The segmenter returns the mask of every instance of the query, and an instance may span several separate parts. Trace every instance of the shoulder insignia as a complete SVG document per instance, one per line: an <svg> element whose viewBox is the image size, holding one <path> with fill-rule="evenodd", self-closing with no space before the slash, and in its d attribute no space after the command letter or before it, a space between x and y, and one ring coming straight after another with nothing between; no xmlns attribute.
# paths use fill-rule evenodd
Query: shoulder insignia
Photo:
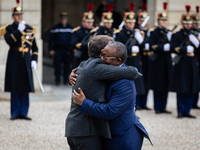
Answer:
<svg viewBox="0 0 200 150"><path fill-rule="evenodd" d="M0 29L0 36L2 36L6 34L6 27L10 24L7 24L7 25L1 28Z"/></svg>
<svg viewBox="0 0 200 150"><path fill-rule="evenodd" d="M94 28L89 32L91 33L96 32L99 28L100 27L96 27Z"/></svg>
<svg viewBox="0 0 200 150"><path fill-rule="evenodd" d="M74 28L73 29L72 31L74 32L80 29L80 26L78 26Z"/></svg>
<svg viewBox="0 0 200 150"><path fill-rule="evenodd" d="M144 40L145 36L145 32L141 30L140 32Z"/></svg>
<svg viewBox="0 0 200 150"><path fill-rule="evenodd" d="M118 29L115 29L113 33L115 34L119 33L122 29L122 28Z"/></svg>
<svg viewBox="0 0 200 150"><path fill-rule="evenodd" d="M82 43L79 43L75 45L77 47L75 48L81 49Z"/></svg>
<svg viewBox="0 0 200 150"><path fill-rule="evenodd" d="M147 31L151 32L155 30L154 28L151 28Z"/></svg>
<svg viewBox="0 0 200 150"><path fill-rule="evenodd" d="M139 29L135 29L135 32L140 31Z"/></svg>
<svg viewBox="0 0 200 150"><path fill-rule="evenodd" d="M35 35L36 33L36 27L33 27L33 31Z"/></svg>

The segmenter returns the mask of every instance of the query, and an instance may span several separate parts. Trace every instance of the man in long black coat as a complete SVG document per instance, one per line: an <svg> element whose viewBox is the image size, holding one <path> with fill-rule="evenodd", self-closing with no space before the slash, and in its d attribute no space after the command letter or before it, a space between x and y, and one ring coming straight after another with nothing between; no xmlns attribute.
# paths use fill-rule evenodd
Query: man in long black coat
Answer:
<svg viewBox="0 0 200 150"><path fill-rule="evenodd" d="M171 83L170 90L177 93L177 102L178 118L188 117L191 118L197 118L189 113L192 106L194 97L194 94L199 92L199 82L198 69L196 61L194 55L195 57L195 49L199 49L199 42L197 38L196 38L194 34L191 34L191 26L192 22L189 14L185 14L187 15L182 15L182 24L183 28L178 32L175 34L173 34L172 39L170 44L171 46L171 50L172 52L177 54L179 56L174 59L176 64L173 67L172 79Z"/></svg>
<svg viewBox="0 0 200 150"><path fill-rule="evenodd" d="M5 91L7 92L11 92L11 120L20 119L32 120L28 117L27 116L29 105L29 92L34 92L34 89L32 72L31 68L35 68L36 70L36 64L37 60L38 50L35 39L35 29L30 26L25 24L21 22L23 12L22 11L21 7L17 6L13 8L12 13L12 17L14 21L13 24L7 26L1 29L1 34L5 36L4 37L7 43L10 47L8 54L6 66L5 87ZM31 55L30 50L32 50L32 54Z"/></svg>

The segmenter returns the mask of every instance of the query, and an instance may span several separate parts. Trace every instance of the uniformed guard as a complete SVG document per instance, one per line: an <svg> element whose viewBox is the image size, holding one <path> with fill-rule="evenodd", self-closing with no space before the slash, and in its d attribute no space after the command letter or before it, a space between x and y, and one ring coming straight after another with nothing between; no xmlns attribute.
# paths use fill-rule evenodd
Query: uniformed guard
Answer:
<svg viewBox="0 0 200 150"><path fill-rule="evenodd" d="M192 23L192 29L191 29L193 33L194 34L198 35L199 40L200 38L200 32L199 25L200 21L199 16L199 6L196 6L196 14L191 15ZM196 104L198 104L199 94L200 93L196 93L195 95L194 93L194 99L192 108L196 109L200 109L200 107ZM198 69L200 70L200 52L196 53L199 54L195 57L197 57L198 65ZM200 71L199 72L199 78L200 76Z"/></svg>
<svg viewBox="0 0 200 150"><path fill-rule="evenodd" d="M71 45L72 29L73 29L71 25L69 24L67 19L68 15L67 12L62 12L60 15L60 23L54 26L50 31L49 49L51 57L52 56L54 56L55 77L55 81L56 85L59 85L61 81L61 79L60 79L62 67L61 68L62 63L64 64L63 69L63 83L66 84L68 83L68 80L70 72L70 66L72 55Z"/></svg>
<svg viewBox="0 0 200 150"><path fill-rule="evenodd" d="M88 8L89 12L85 12L83 15L82 24L81 28L80 26L73 29L72 41L72 45L74 54L73 67L74 68L78 67L78 66L81 62L82 61L86 60L88 57L88 43L90 38L97 29L92 30L93 26L94 19L94 15L92 11L93 9L93 4L88 4Z"/></svg>
<svg viewBox="0 0 200 150"><path fill-rule="evenodd" d="M97 35L107 35L113 37L113 31L112 26L113 20L112 15L113 5L112 3L108 3L107 6L107 11L109 12L103 12L102 15L101 21L102 23L102 27L101 25L97 31Z"/></svg>
<svg viewBox="0 0 200 150"><path fill-rule="evenodd" d="M141 48L140 50L142 66L144 82L145 84L145 94L143 95L141 95L141 97L140 101L137 101L137 110L143 110L141 109L152 110L146 106L147 100L148 89L147 86L147 80L149 69L149 57L151 54L151 52L149 50L149 39L151 30L148 29L148 20L147 22L144 26L144 27L141 26L142 24L148 16L147 9L147 5L148 4L144 3L142 5L143 12L139 13L138 18L139 29L141 30L142 35L144 39L143 46L139 47Z"/></svg>
<svg viewBox="0 0 200 150"><path fill-rule="evenodd" d="M197 64L194 55L195 57L195 50L199 49L199 42L196 36L191 32L192 22L191 17L189 14L190 6L186 5L187 14L183 14L182 17L181 21L182 25L182 29L178 32L174 34L173 33L172 39L170 44L171 46L171 51L177 55L174 59L175 64L173 67L172 79L170 89L172 92L176 92L177 96L177 102L178 118L188 117L191 118L197 118L189 113L192 106L194 97L194 94L199 92L199 80Z"/></svg>
<svg viewBox="0 0 200 150"><path fill-rule="evenodd" d="M38 54L38 50L35 39L36 29L26 24L22 23L22 16L23 12L21 6L16 6L12 8L12 18L14 21L13 23L3 28L1 28L1 35L4 35L4 37L7 43L10 47L8 53L7 61L6 65L5 86L5 91L7 92L11 92L11 120L20 119L32 120L28 117L27 116L29 105L29 92L34 92L34 89L32 72L31 68L35 68L36 70L36 65ZM30 52L32 49L32 53Z"/></svg>
<svg viewBox="0 0 200 150"><path fill-rule="evenodd" d="M127 50L128 58L127 56L126 64L129 65L136 67L138 70L138 71L142 73L142 68L140 64L139 56L139 49L140 51L139 45L140 47L143 43L143 38L141 34L139 29L134 29L135 23L135 14L133 11L135 3L129 3L130 11L131 12L126 12L124 15L124 20L125 22L123 30L119 29L115 31L116 34L116 36L115 40L118 41L122 42L126 46ZM136 88L137 92L136 101L140 101L141 100L141 96L145 94L145 90L144 81L143 77L135 80ZM116 32L118 32L120 33L116 33Z"/></svg>
<svg viewBox="0 0 200 150"><path fill-rule="evenodd" d="M150 49L153 53L150 57L151 61L150 62L149 72L148 79L148 88L153 90L154 100L154 109L156 114L165 113L171 114L170 113L172 112L167 111L166 108L168 93L169 84L170 80L172 64L171 59L170 49L170 45L169 43L171 39L171 31L170 31L166 28L167 24L167 21L168 17L166 11L167 7L167 3L163 3L164 12L159 12L157 18L158 26L155 30L151 32L149 43L150 47Z"/></svg>

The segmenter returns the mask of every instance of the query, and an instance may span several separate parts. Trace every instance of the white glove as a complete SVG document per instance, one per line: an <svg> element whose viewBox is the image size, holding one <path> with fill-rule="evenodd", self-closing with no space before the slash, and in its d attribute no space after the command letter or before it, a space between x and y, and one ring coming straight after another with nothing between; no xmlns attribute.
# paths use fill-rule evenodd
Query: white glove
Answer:
<svg viewBox="0 0 200 150"><path fill-rule="evenodd" d="M188 45L187 48L187 53L193 53L194 51L194 47L190 45Z"/></svg>
<svg viewBox="0 0 200 150"><path fill-rule="evenodd" d="M166 35L169 42L171 39L171 31L168 31L168 33Z"/></svg>
<svg viewBox="0 0 200 150"><path fill-rule="evenodd" d="M150 32L148 30L147 34L147 37L150 37Z"/></svg>
<svg viewBox="0 0 200 150"><path fill-rule="evenodd" d="M140 32L141 31L136 31L135 33L135 37L139 44L142 44L143 40L144 40Z"/></svg>
<svg viewBox="0 0 200 150"><path fill-rule="evenodd" d="M149 43L145 43L145 50L148 51L149 51Z"/></svg>
<svg viewBox="0 0 200 150"><path fill-rule="evenodd" d="M21 32L24 31L25 27L26 29L25 23L24 25L21 21L18 26L18 30Z"/></svg>
<svg viewBox="0 0 200 150"><path fill-rule="evenodd" d="M200 33L198 33L198 36L200 40Z"/></svg>
<svg viewBox="0 0 200 150"><path fill-rule="evenodd" d="M139 47L137 46L132 46L132 53L138 53L139 51Z"/></svg>
<svg viewBox="0 0 200 150"><path fill-rule="evenodd" d="M31 68L36 69L36 66L37 64L35 60L32 60L31 63Z"/></svg>
<svg viewBox="0 0 200 150"><path fill-rule="evenodd" d="M170 45L171 44L167 43L165 44L164 45L164 51L169 51L170 49Z"/></svg>
<svg viewBox="0 0 200 150"><path fill-rule="evenodd" d="M193 43L196 48L200 47L199 46L199 42L197 38L192 34L189 35L189 40Z"/></svg>

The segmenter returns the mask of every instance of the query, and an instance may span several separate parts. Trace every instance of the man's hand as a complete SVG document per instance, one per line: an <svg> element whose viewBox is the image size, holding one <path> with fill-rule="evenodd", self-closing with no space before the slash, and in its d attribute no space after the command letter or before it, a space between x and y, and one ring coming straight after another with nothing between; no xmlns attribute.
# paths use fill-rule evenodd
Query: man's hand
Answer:
<svg viewBox="0 0 200 150"><path fill-rule="evenodd" d="M73 53L76 53L77 51L77 49L73 49Z"/></svg>
<svg viewBox="0 0 200 150"><path fill-rule="evenodd" d="M78 89L80 93L79 95L74 89L74 93L72 93L73 102L76 103L76 104L81 106L83 102L83 101L86 97L82 90L80 89L82 88L78 88Z"/></svg>
<svg viewBox="0 0 200 150"><path fill-rule="evenodd" d="M53 50L52 50L48 53L52 56L56 55L55 54L55 51Z"/></svg>
<svg viewBox="0 0 200 150"><path fill-rule="evenodd" d="M76 77L77 79L78 75L74 73L78 70L77 69L76 67L75 69L73 69L69 77L69 83L73 86L74 86L76 82Z"/></svg>
<svg viewBox="0 0 200 150"><path fill-rule="evenodd" d="M37 62L34 60L32 60L31 63L31 68L36 69Z"/></svg>
<svg viewBox="0 0 200 150"><path fill-rule="evenodd" d="M18 26L18 30L21 32L25 30L26 27L24 23L20 22Z"/></svg>

